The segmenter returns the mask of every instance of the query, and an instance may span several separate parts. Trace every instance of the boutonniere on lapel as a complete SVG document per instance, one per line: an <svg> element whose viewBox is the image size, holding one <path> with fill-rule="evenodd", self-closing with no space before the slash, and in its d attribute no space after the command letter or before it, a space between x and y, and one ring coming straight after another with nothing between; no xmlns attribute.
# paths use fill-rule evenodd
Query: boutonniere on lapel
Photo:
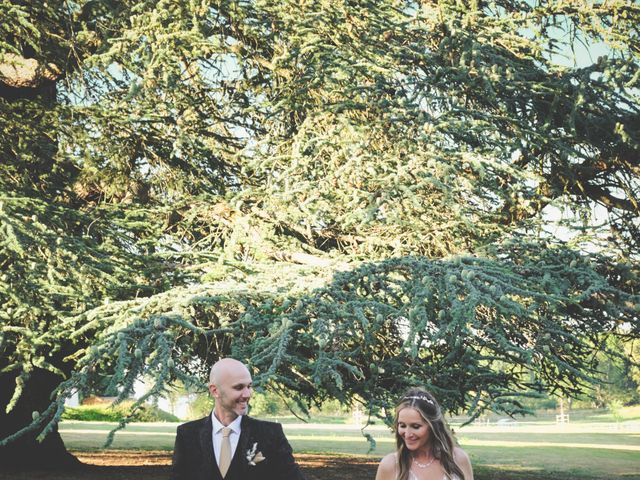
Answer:
<svg viewBox="0 0 640 480"><path fill-rule="evenodd" d="M259 463L265 460L266 458L261 452L257 450L257 442L255 442L252 448L247 450L246 454L246 458L250 466L254 466Z"/></svg>

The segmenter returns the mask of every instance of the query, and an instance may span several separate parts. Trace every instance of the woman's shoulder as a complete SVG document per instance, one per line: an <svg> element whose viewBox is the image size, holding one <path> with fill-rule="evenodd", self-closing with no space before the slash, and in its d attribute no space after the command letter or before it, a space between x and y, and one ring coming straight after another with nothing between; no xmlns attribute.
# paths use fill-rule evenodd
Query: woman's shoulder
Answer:
<svg viewBox="0 0 640 480"><path fill-rule="evenodd" d="M390 453L383 457L379 463L377 479L383 478L395 478L396 468L396 453Z"/></svg>
<svg viewBox="0 0 640 480"><path fill-rule="evenodd" d="M386 455L381 459L380 464L382 466L388 467L395 468L397 461L397 454L395 453L390 453Z"/></svg>
<svg viewBox="0 0 640 480"><path fill-rule="evenodd" d="M460 460L468 462L470 461L469 458L468 454L461 448L456 446L453 451L454 461L455 459L457 463Z"/></svg>
<svg viewBox="0 0 640 480"><path fill-rule="evenodd" d="M470 459L467 453L463 449L459 447L455 447L453 453L454 459L456 463L461 469L464 473L465 477L465 480L473 480L473 472Z"/></svg>

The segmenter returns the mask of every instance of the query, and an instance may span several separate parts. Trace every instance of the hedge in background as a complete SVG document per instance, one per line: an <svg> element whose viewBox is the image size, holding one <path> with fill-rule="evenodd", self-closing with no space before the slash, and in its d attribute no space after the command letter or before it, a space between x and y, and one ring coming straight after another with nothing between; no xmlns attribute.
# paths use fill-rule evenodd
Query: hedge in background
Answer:
<svg viewBox="0 0 640 480"><path fill-rule="evenodd" d="M180 422L178 417L155 406L143 405L129 416L131 403L122 403L115 406L105 405L90 405L75 407L66 407L62 417L65 420L92 421L117 422L124 418L128 418L132 421L137 422Z"/></svg>

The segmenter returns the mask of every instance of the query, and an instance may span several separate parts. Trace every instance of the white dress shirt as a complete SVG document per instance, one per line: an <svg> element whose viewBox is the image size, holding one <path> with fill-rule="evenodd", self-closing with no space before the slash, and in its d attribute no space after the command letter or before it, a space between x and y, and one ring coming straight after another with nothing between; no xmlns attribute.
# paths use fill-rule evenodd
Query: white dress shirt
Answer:
<svg viewBox="0 0 640 480"><path fill-rule="evenodd" d="M211 415L213 427L212 432L215 459L219 467L222 436L222 430L225 426L217 419L213 411L212 411ZM231 457L233 460L238 443L241 431L241 424L242 416L238 416L234 421L227 426L232 429L229 437L231 448Z"/></svg>

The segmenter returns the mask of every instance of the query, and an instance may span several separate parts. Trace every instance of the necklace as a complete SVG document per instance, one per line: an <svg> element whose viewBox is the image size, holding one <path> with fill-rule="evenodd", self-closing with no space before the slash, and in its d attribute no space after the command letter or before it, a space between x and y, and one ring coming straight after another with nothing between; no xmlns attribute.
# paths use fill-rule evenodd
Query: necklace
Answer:
<svg viewBox="0 0 640 480"><path fill-rule="evenodd" d="M422 469L426 469L427 468L435 461L435 457L434 457L429 461L426 463L421 463L417 461L415 457L413 457L413 463L418 467Z"/></svg>

